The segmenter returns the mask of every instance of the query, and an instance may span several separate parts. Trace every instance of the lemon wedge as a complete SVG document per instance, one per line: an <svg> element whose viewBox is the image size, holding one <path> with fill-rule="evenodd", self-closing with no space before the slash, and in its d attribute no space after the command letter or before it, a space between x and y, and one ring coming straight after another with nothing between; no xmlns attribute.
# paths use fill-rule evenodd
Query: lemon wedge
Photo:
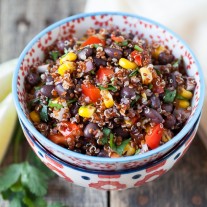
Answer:
<svg viewBox="0 0 207 207"><path fill-rule="evenodd" d="M2 160L9 144L11 139L12 135L16 122L16 112L11 92L0 104L0 164Z"/></svg>
<svg viewBox="0 0 207 207"><path fill-rule="evenodd" d="M12 84L12 78L13 72L15 68L17 61L17 59L15 59L4 63L0 65L0 84L1 88L0 97L0 102L3 101L4 98L11 92Z"/></svg>

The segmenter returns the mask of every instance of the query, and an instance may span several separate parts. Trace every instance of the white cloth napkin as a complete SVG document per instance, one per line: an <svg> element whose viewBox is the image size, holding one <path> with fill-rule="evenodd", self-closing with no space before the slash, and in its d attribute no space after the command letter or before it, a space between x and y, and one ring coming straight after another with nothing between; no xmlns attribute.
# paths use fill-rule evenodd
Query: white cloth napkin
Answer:
<svg viewBox="0 0 207 207"><path fill-rule="evenodd" d="M149 0L88 0L85 8L85 12L108 11L117 11L128 12L140 15L154 20L166 26L181 36L190 46L196 55L202 66L205 78L207 83L207 0L175 0L171 1L167 0L155 0L157 1ZM199 129L199 133L207 148L207 128L205 123L207 119L207 98L204 105L202 117ZM207 92L205 96L207 97Z"/></svg>

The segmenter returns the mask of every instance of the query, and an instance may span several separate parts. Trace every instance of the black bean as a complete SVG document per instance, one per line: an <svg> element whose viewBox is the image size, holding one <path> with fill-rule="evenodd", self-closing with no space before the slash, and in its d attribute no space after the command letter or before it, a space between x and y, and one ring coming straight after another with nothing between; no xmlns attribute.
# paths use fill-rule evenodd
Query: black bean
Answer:
<svg viewBox="0 0 207 207"><path fill-rule="evenodd" d="M106 60L104 60L99 58L95 58L94 56L93 60L96 67L105 66L107 66L107 64Z"/></svg>
<svg viewBox="0 0 207 207"><path fill-rule="evenodd" d="M51 77L53 76L47 76L46 78L46 82L49 83L54 81L55 80Z"/></svg>
<svg viewBox="0 0 207 207"><path fill-rule="evenodd" d="M51 94L52 90L56 87L53 85L45 85L43 86L42 86L40 90L43 95L50 98L52 97L52 92Z"/></svg>
<svg viewBox="0 0 207 207"><path fill-rule="evenodd" d="M70 109L70 113L74 118L77 113L78 115L78 111L79 107L77 103L75 103L71 105Z"/></svg>
<svg viewBox="0 0 207 207"><path fill-rule="evenodd" d="M84 137L89 138L93 138L94 136L93 131L99 129L98 125L94 123L90 123L88 124L87 124L84 130Z"/></svg>
<svg viewBox="0 0 207 207"><path fill-rule="evenodd" d="M172 90L176 89L177 86L176 77L174 73L170 73L172 74L169 74L167 79L168 81L168 85L171 89Z"/></svg>
<svg viewBox="0 0 207 207"><path fill-rule="evenodd" d="M93 70L94 68L94 66L91 60L88 60L86 63L86 68L85 72L89 72Z"/></svg>
<svg viewBox="0 0 207 207"><path fill-rule="evenodd" d="M158 97L154 95L150 98L151 102L151 107L155 109L156 109L160 108L161 104L159 97Z"/></svg>
<svg viewBox="0 0 207 207"><path fill-rule="evenodd" d="M106 151L102 149L98 154L97 156L100 157L109 157L107 152Z"/></svg>
<svg viewBox="0 0 207 207"><path fill-rule="evenodd" d="M118 127L114 129L113 130L114 134L117 136L121 136L123 138L129 138L130 135L129 132L128 132L124 130L123 129L122 127Z"/></svg>
<svg viewBox="0 0 207 207"><path fill-rule="evenodd" d="M66 93L66 91L63 87L61 83L60 83L56 85L55 88L55 89L60 97L65 97Z"/></svg>
<svg viewBox="0 0 207 207"><path fill-rule="evenodd" d="M175 126L176 122L176 119L174 115L172 114L170 114L170 115L166 117L164 124L165 127L169 129L170 129Z"/></svg>
<svg viewBox="0 0 207 207"><path fill-rule="evenodd" d="M160 114L155 110L151 108L145 108L144 113L147 118L150 118L152 122L157 123L163 123L164 120Z"/></svg>
<svg viewBox="0 0 207 207"><path fill-rule="evenodd" d="M26 78L29 84L31 84L33 86L38 84L40 80L40 78L38 74L36 73L30 72L27 76Z"/></svg>
<svg viewBox="0 0 207 207"><path fill-rule="evenodd" d="M158 60L161 65L165 65L172 62L174 60L174 56L172 54L168 53L165 51L163 52L161 52L158 57Z"/></svg>
<svg viewBox="0 0 207 207"><path fill-rule="evenodd" d="M122 51L118 49L114 48L104 48L105 53L110 57L113 58L120 59L122 56Z"/></svg>
<svg viewBox="0 0 207 207"><path fill-rule="evenodd" d="M60 40L56 43L58 49L60 52L64 52L64 50L65 46L64 41Z"/></svg>
<svg viewBox="0 0 207 207"><path fill-rule="evenodd" d="M84 60L88 58L88 57L92 55L93 51L93 49L88 47L86 48L85 48L79 52L78 53L77 55L79 60Z"/></svg>
<svg viewBox="0 0 207 207"><path fill-rule="evenodd" d="M134 88L124 87L124 89L123 87L120 93L120 94L122 98L126 97L127 98L131 98L135 96L136 94L135 89Z"/></svg>
<svg viewBox="0 0 207 207"><path fill-rule="evenodd" d="M173 114L174 114L176 119L181 123L184 123L189 117L191 113L192 112L185 109L180 108L178 109L174 109Z"/></svg>
<svg viewBox="0 0 207 207"><path fill-rule="evenodd" d="M167 103L169 104L162 104L161 108L163 109L161 110L165 110L167 112L171 113L173 110L173 104L171 103Z"/></svg>
<svg viewBox="0 0 207 207"><path fill-rule="evenodd" d="M130 48L128 48L123 51L124 55L124 56L128 56L132 51L132 49Z"/></svg>

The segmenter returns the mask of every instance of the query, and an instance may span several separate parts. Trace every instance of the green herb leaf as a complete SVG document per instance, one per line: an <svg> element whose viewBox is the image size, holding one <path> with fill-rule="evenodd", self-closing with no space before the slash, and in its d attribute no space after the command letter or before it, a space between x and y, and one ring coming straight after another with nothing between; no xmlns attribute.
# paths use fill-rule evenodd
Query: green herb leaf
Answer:
<svg viewBox="0 0 207 207"><path fill-rule="evenodd" d="M129 75L129 77L131 77L137 75L139 71L139 68L136 68L136 69L132 71Z"/></svg>
<svg viewBox="0 0 207 207"><path fill-rule="evenodd" d="M48 105L49 107L59 109L63 108L63 105L59 104L57 101L53 100L50 99Z"/></svg>
<svg viewBox="0 0 207 207"><path fill-rule="evenodd" d="M139 149L137 149L135 153L135 155L139 154L141 150Z"/></svg>
<svg viewBox="0 0 207 207"><path fill-rule="evenodd" d="M134 49L140 52L143 52L143 49L137 45L136 46L135 44Z"/></svg>
<svg viewBox="0 0 207 207"><path fill-rule="evenodd" d="M39 98L36 98L28 102L28 104L27 104L29 109L31 109L31 107L38 103L40 100Z"/></svg>
<svg viewBox="0 0 207 207"><path fill-rule="evenodd" d="M109 142L111 149L115 151L116 153L116 146L114 142L114 136L111 132L110 134L110 141Z"/></svg>
<svg viewBox="0 0 207 207"><path fill-rule="evenodd" d="M130 142L131 138L128 139L123 141L122 140L122 144L118 146L116 146L116 152L120 155L122 155L124 150L124 149L129 142Z"/></svg>
<svg viewBox="0 0 207 207"><path fill-rule="evenodd" d="M48 112L47 108L48 108L46 105L42 104L42 107L40 111L40 116L41 120L45 121L46 123L49 119L48 116Z"/></svg>
<svg viewBox="0 0 207 207"><path fill-rule="evenodd" d="M29 198L30 197L25 196L22 200L25 205L29 207L37 207L34 205L34 201Z"/></svg>
<svg viewBox="0 0 207 207"><path fill-rule="evenodd" d="M42 86L36 86L35 88L34 86L35 91L40 90Z"/></svg>
<svg viewBox="0 0 207 207"><path fill-rule="evenodd" d="M101 46L98 44L93 44L93 47L97 49L97 48Z"/></svg>
<svg viewBox="0 0 207 207"><path fill-rule="evenodd" d="M44 199L45 198L40 197L36 198L36 200L34 202L34 206L37 207L47 207L48 206L46 200Z"/></svg>
<svg viewBox="0 0 207 207"><path fill-rule="evenodd" d="M110 90L114 92L118 91L116 90L118 89L114 86L110 84L109 84L107 88L106 86L106 88L101 85L98 85L98 86L100 90Z"/></svg>
<svg viewBox="0 0 207 207"><path fill-rule="evenodd" d="M67 101L67 105L71 105L69 104L76 102L78 100L76 99L71 99Z"/></svg>
<svg viewBox="0 0 207 207"><path fill-rule="evenodd" d="M172 65L174 68L178 68L180 64L181 60L182 62L182 57L178 58Z"/></svg>
<svg viewBox="0 0 207 207"><path fill-rule="evenodd" d="M130 107L133 107L138 100L139 100L140 96L141 95L136 95L135 99L131 102Z"/></svg>
<svg viewBox="0 0 207 207"><path fill-rule="evenodd" d="M16 197L14 197L11 202L10 205L10 207L22 207L22 204L20 198Z"/></svg>
<svg viewBox="0 0 207 207"><path fill-rule="evenodd" d="M159 69L155 69L157 74L157 75L161 75L161 73Z"/></svg>
<svg viewBox="0 0 207 207"><path fill-rule="evenodd" d="M60 55L58 51L52 51L49 53L53 60L56 61L58 59L59 55Z"/></svg>
<svg viewBox="0 0 207 207"><path fill-rule="evenodd" d="M165 103L172 103L174 100L176 96L176 90L171 91L167 89L165 89L165 94L163 99Z"/></svg>
<svg viewBox="0 0 207 207"><path fill-rule="evenodd" d="M153 88L153 85L150 83L148 87L150 90Z"/></svg>
<svg viewBox="0 0 207 207"><path fill-rule="evenodd" d="M114 143L114 137L112 133L110 135L110 142L109 140L110 147L111 149L120 155L122 155L124 150L124 149L131 139L132 138L130 138L126 140L122 141L122 144L118 146Z"/></svg>
<svg viewBox="0 0 207 207"><path fill-rule="evenodd" d="M0 193L2 193L2 192L7 190L13 185L17 182L22 172L22 165L20 164L13 164L11 165L3 170L4 171L0 173Z"/></svg>
<svg viewBox="0 0 207 207"><path fill-rule="evenodd" d="M30 164L26 162L23 164L22 171L21 182L23 186L27 187L34 195L39 196L44 196L47 192L47 182L48 178L47 175L46 175L38 169L36 167L29 165Z"/></svg>
<svg viewBox="0 0 207 207"><path fill-rule="evenodd" d="M128 45L128 41L126 40L125 40L120 44L123 46L127 46Z"/></svg>
<svg viewBox="0 0 207 207"><path fill-rule="evenodd" d="M66 206L60 203L52 203L54 204L50 204L46 207L64 207Z"/></svg>
<svg viewBox="0 0 207 207"><path fill-rule="evenodd" d="M103 135L104 133L102 140L101 140L103 145L108 143L108 139L111 132L111 129L107 128L103 128Z"/></svg>

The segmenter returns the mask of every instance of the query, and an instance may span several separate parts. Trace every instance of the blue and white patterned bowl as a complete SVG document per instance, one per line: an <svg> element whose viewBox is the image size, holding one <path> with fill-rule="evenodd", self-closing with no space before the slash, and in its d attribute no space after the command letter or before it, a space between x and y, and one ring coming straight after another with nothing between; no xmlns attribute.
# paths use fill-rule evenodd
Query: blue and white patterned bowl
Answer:
<svg viewBox="0 0 207 207"><path fill-rule="evenodd" d="M170 30L156 22L142 17L126 13L112 12L103 12L99 13L81 14L67 18L52 25L42 31L26 46L19 58L17 66L14 74L13 83L13 94L17 112L19 117L30 132L44 147L56 156L63 160L72 164L90 169L105 170L113 170L128 169L148 163L159 158L168 152L188 133L195 123L202 109L204 97L204 78L199 64L193 53L184 41ZM52 142L37 131L29 119L29 113L27 109L25 95L24 80L29 71L30 66L35 63L44 58L44 51L46 47L50 45L59 38L68 37L72 35L81 37L85 30L91 27L97 28L100 27L109 27L112 25L116 26L122 31L131 31L146 39L156 41L166 45L169 48L173 50L173 54L177 57L183 56L183 57L188 75L195 77L197 84L192 101L192 113L187 123L179 133L171 140L165 144L157 148L146 153L127 157L117 158L103 158L90 156L77 153L64 148Z"/></svg>
<svg viewBox="0 0 207 207"><path fill-rule="evenodd" d="M103 171L86 169L72 165L60 159L53 155L41 145L24 125L21 121L24 134L33 150L45 165L57 174L62 177L66 179L67 181L83 187L89 187L94 188L100 190L119 190L136 187L140 186L159 177L171 169L180 158L185 154L194 138L199 124L199 120L198 120L188 134L169 152L164 156L152 162L136 168L126 170L112 171Z"/></svg>

